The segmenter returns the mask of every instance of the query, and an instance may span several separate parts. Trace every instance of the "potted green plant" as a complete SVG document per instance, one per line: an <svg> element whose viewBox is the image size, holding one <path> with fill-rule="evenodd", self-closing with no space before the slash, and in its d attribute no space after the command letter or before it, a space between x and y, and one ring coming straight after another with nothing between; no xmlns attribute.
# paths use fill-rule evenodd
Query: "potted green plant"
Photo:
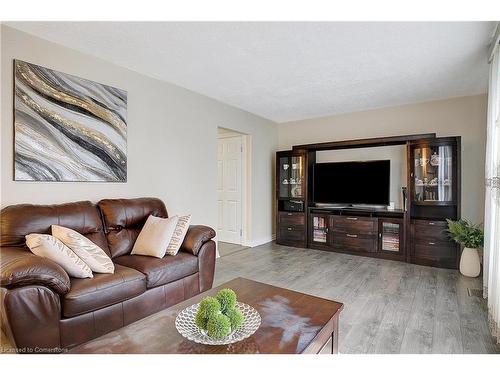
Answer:
<svg viewBox="0 0 500 375"><path fill-rule="evenodd" d="M484 234L482 229L477 225L473 224L467 220L463 219L457 220L455 221L447 219L449 236L453 240L464 247L460 261L460 271L464 276L473 277L479 276L480 272L480 261L478 251L483 245L484 239Z"/></svg>

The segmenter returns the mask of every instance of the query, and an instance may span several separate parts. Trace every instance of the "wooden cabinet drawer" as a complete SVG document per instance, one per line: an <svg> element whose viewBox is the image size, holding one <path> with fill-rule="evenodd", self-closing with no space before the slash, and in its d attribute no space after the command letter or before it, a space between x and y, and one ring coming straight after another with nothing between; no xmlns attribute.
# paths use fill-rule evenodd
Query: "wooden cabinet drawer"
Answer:
<svg viewBox="0 0 500 375"><path fill-rule="evenodd" d="M441 246L450 247L455 247L455 245L449 238L447 230L447 223L443 221L434 221L418 220L414 220L412 224L412 230L413 240L415 244L429 245L433 245L438 244Z"/></svg>
<svg viewBox="0 0 500 375"><path fill-rule="evenodd" d="M449 238L447 230L447 222L442 220L412 220L411 225L412 257L413 262L424 265L451 268L456 268L459 255L458 251L458 246Z"/></svg>
<svg viewBox="0 0 500 375"><path fill-rule="evenodd" d="M457 251L458 251L456 246L443 246L439 244L414 244L414 255L416 258L425 259L432 261L443 262L454 262L458 256Z"/></svg>
<svg viewBox="0 0 500 375"><path fill-rule="evenodd" d="M446 248L451 248L455 249L456 248L456 244L454 242L445 240L440 240L424 238L415 238L414 241L414 245L417 246L435 247Z"/></svg>
<svg viewBox="0 0 500 375"><path fill-rule="evenodd" d="M279 213L279 224L284 226L297 225L305 225L306 219L305 213L280 212Z"/></svg>
<svg viewBox="0 0 500 375"><path fill-rule="evenodd" d="M305 241L305 226L295 226L291 225L287 226L283 225L280 225L279 230L279 240L282 241L288 242L293 241Z"/></svg>
<svg viewBox="0 0 500 375"><path fill-rule="evenodd" d="M333 223L333 227L334 231L344 231L349 233L353 233L357 234L361 233L366 234L373 234L377 232L377 218L372 218L353 216L334 216Z"/></svg>
<svg viewBox="0 0 500 375"><path fill-rule="evenodd" d="M446 234L447 228L447 222L445 221L420 220L413 220L411 225L414 225L418 233L426 233L433 234L437 235Z"/></svg>
<svg viewBox="0 0 500 375"><path fill-rule="evenodd" d="M429 220L415 219L411 221L413 224L424 227L439 228L446 229L447 227L447 222L443 220Z"/></svg>
<svg viewBox="0 0 500 375"><path fill-rule="evenodd" d="M377 242L376 240L376 236L372 235L355 234L351 233L341 232L335 232L333 235L333 244L334 248L343 251L349 251L372 252L376 252L377 248L376 246Z"/></svg>

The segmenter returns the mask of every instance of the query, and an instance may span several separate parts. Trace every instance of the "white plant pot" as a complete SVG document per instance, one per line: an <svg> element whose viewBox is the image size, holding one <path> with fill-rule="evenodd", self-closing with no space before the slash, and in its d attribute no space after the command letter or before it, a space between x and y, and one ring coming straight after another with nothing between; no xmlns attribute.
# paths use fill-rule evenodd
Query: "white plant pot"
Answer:
<svg viewBox="0 0 500 375"><path fill-rule="evenodd" d="M480 272L480 262L479 255L477 249L469 248L465 247L462 252L460 263L460 271L462 275L469 277L475 277L479 276Z"/></svg>

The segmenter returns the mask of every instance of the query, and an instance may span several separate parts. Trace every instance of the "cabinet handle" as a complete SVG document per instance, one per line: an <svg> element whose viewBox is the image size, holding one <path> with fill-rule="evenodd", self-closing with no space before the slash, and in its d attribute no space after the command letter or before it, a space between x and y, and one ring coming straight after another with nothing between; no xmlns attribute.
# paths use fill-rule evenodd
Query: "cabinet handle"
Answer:
<svg viewBox="0 0 500 375"><path fill-rule="evenodd" d="M430 242L427 244L431 245L435 245L435 242Z"/></svg>
<svg viewBox="0 0 500 375"><path fill-rule="evenodd" d="M431 225L435 225L435 223L434 222L430 222L427 224Z"/></svg>
<svg viewBox="0 0 500 375"><path fill-rule="evenodd" d="M350 234L346 234L347 237L356 238L358 237L358 235Z"/></svg>
<svg viewBox="0 0 500 375"><path fill-rule="evenodd" d="M288 231L292 231L292 228L290 227L287 228Z"/></svg>
<svg viewBox="0 0 500 375"><path fill-rule="evenodd" d="M288 216L292 216L292 213L287 213Z"/></svg>
<svg viewBox="0 0 500 375"><path fill-rule="evenodd" d="M358 220L358 218L356 217L346 217L347 220Z"/></svg>

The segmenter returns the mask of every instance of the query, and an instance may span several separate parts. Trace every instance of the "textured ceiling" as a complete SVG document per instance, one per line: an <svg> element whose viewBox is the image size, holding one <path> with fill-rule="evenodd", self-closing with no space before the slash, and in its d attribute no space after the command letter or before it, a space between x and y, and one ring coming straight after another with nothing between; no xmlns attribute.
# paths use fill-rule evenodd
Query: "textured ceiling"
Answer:
<svg viewBox="0 0 500 375"><path fill-rule="evenodd" d="M450 97L486 93L488 69L486 57L494 22L388 23L384 22L274 23L220 23L86 22L36 22L32 23L10 22L8 25L46 39L87 53L147 75L173 83L277 122L281 122Z"/></svg>

